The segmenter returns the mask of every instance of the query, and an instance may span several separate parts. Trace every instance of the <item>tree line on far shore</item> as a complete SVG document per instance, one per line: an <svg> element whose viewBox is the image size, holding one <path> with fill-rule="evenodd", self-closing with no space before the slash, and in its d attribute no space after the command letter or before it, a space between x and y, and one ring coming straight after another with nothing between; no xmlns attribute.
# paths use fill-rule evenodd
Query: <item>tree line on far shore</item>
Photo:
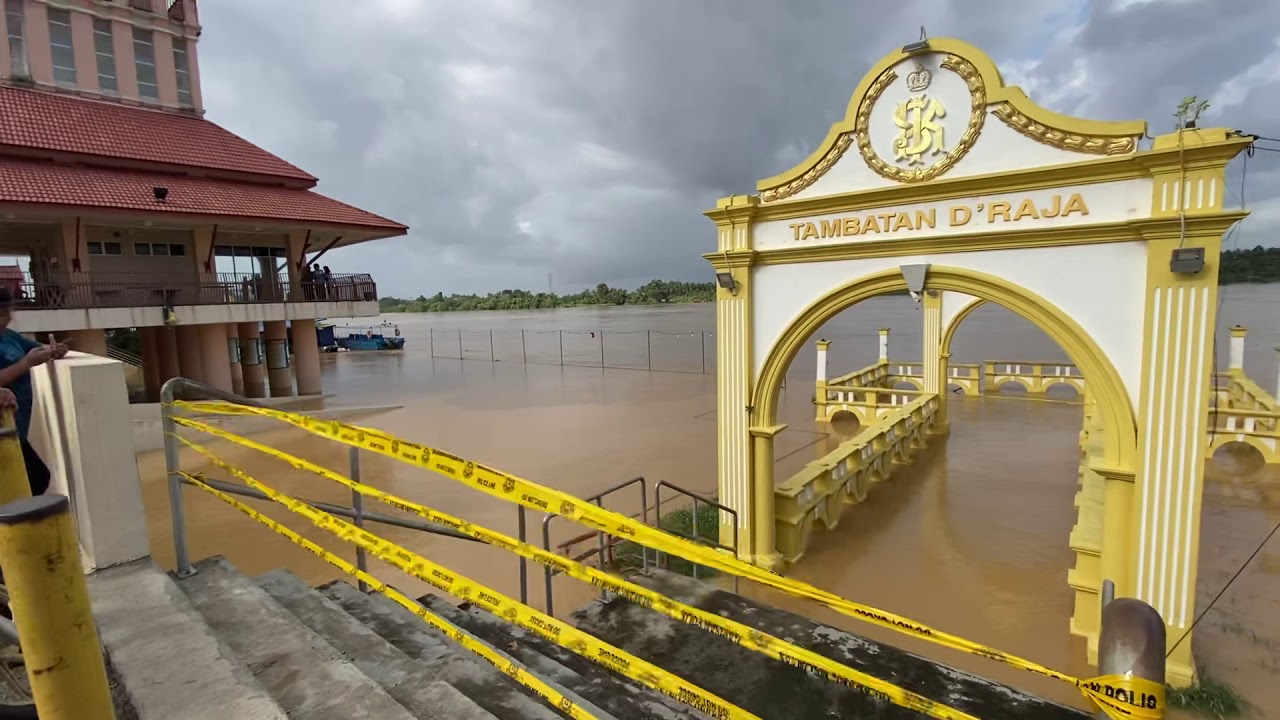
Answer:
<svg viewBox="0 0 1280 720"><path fill-rule="evenodd" d="M484 295L445 295L439 292L432 296L420 296L415 299L384 297L379 300L381 312L439 312L546 309L587 306L600 306L671 304L710 302L715 300L715 283L653 280L634 290L614 288L602 283L591 289L573 294L561 295L553 293L510 289Z"/></svg>
<svg viewBox="0 0 1280 720"><path fill-rule="evenodd" d="M572 294L561 295L548 292L533 292L525 290L505 290L485 295L445 295L439 292L432 296L420 296L415 299L384 297L378 302L383 313L406 312L447 312L501 310L549 309L570 307L669 304L712 302L715 298L715 282L687 282L654 280L634 290L614 288L602 283L595 288ZM1258 246L1251 249L1229 250L1222 253L1219 278L1221 284L1280 282L1280 248Z"/></svg>

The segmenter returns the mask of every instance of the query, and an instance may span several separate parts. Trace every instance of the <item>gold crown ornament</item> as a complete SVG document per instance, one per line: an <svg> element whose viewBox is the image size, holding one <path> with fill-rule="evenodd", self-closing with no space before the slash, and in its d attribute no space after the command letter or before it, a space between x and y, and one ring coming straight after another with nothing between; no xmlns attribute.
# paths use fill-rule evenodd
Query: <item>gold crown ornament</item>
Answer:
<svg viewBox="0 0 1280 720"><path fill-rule="evenodd" d="M927 89L931 83L932 75L931 71L917 63L914 70L907 74L905 80L907 88L913 92L921 92Z"/></svg>

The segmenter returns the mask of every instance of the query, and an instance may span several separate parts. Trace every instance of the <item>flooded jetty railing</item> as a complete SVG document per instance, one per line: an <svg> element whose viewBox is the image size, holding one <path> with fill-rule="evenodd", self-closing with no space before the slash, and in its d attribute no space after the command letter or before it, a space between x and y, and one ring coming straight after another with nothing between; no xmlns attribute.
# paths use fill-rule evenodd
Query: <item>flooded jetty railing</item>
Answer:
<svg viewBox="0 0 1280 720"><path fill-rule="evenodd" d="M1231 443L1242 442L1257 449L1267 464L1280 464L1280 409L1276 400L1259 385L1245 375L1242 370L1237 369L1223 373L1216 373L1214 377L1215 387L1210 415L1210 453Z"/></svg>
<svg viewBox="0 0 1280 720"><path fill-rule="evenodd" d="M828 419L836 413L843 411L852 412L863 425L875 421L892 412L913 402L925 394L919 390L910 390L881 387L840 386L825 388L824 397L820 398L818 420Z"/></svg>
<svg viewBox="0 0 1280 720"><path fill-rule="evenodd" d="M892 399L876 408L874 423L821 458L810 463L775 489L777 549L789 563L803 556L816 523L827 529L836 528L845 505L858 503L865 499L871 486L890 477L894 463L908 463L926 444L928 435L934 426L940 404L936 395L894 390L893 395L914 398L903 404L893 404Z"/></svg>
<svg viewBox="0 0 1280 720"><path fill-rule="evenodd" d="M868 412L869 408L882 407L884 402L874 400L873 395L889 393L893 404L901 405L909 401L897 395L924 392L924 364L920 362L904 362L881 360L875 364L826 381L818 380L814 399L817 420L826 421L840 411L851 411L864 423L877 416ZM947 385L959 388L960 394L970 396L999 392L1005 385L1018 384L1030 395L1042 395L1055 385L1070 385L1082 396L1085 384L1083 376L1077 367L1068 363L993 360L978 364L949 364L947 370ZM903 385L911 386L914 390L902 389Z"/></svg>

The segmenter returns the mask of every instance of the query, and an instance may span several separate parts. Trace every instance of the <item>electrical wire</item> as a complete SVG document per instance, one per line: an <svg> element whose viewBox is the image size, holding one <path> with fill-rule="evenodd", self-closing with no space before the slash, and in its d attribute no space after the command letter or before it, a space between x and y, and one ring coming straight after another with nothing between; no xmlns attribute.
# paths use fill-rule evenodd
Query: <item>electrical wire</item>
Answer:
<svg viewBox="0 0 1280 720"><path fill-rule="evenodd" d="M1188 629L1170 649L1166 655L1166 658L1170 657L1174 651L1191 633L1200 622L1260 552L1263 548L1280 529L1280 522L1273 528L1212 601L1200 614Z"/></svg>

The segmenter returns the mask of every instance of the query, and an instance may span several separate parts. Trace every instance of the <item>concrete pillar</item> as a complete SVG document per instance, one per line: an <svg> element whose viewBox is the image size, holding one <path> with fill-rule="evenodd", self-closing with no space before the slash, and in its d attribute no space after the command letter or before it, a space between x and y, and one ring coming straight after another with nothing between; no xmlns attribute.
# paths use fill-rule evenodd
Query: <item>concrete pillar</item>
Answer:
<svg viewBox="0 0 1280 720"><path fill-rule="evenodd" d="M816 380L819 385L825 385L828 378L828 353L830 342L825 340L819 340L816 345L817 366L816 367Z"/></svg>
<svg viewBox="0 0 1280 720"><path fill-rule="evenodd" d="M243 394L250 398L262 398L266 397L265 371L259 345L260 331L258 322L243 322L238 324L241 363L243 374Z"/></svg>
<svg viewBox="0 0 1280 720"><path fill-rule="evenodd" d="M177 333L175 328L166 326L155 328L155 334L157 349L159 375L158 379L161 385L168 380L181 375L177 344Z"/></svg>
<svg viewBox="0 0 1280 720"><path fill-rule="evenodd" d="M180 375L185 378L199 382L207 382L201 354L199 326L193 325L180 325L175 328L175 334L177 345L178 360Z"/></svg>
<svg viewBox="0 0 1280 720"><path fill-rule="evenodd" d="M292 320L292 334L296 380L298 395L321 395L320 365L316 323L314 319Z"/></svg>
<svg viewBox="0 0 1280 720"><path fill-rule="evenodd" d="M1247 328L1237 325L1231 328L1228 369L1229 372L1243 372L1244 345L1247 332Z"/></svg>
<svg viewBox="0 0 1280 720"><path fill-rule="evenodd" d="M146 392L146 398L148 402L158 402L160 386L164 383L161 377L160 342L159 334L164 330L154 327L144 327L138 329L141 347L142 367Z"/></svg>
<svg viewBox="0 0 1280 720"><path fill-rule="evenodd" d="M52 476L49 492L70 496L82 558L89 570L124 563L147 557L150 548L130 422L124 421L130 414L122 363L73 351L66 359L43 365L31 371L34 406L30 442L46 463ZM56 383L51 381L51 373L56 373Z"/></svg>
<svg viewBox="0 0 1280 720"><path fill-rule="evenodd" d="M774 440L776 435L788 426L778 425L770 427L753 427L749 429L752 440L752 455L754 467L753 490L753 504L756 521L752 530L752 543L751 554L753 563L771 570L781 566L781 557L776 546L775 512L775 489L773 480L774 462ZM793 553L796 548L787 548L788 553Z"/></svg>
<svg viewBox="0 0 1280 720"><path fill-rule="evenodd" d="M70 349L83 353L95 355L102 357L107 357L107 344L104 330L98 329L90 329L88 330L75 330L68 333ZM42 342L48 342L48 334L37 339Z"/></svg>
<svg viewBox="0 0 1280 720"><path fill-rule="evenodd" d="M288 397L294 394L292 374L289 365L289 356L287 338L288 334L285 321L272 321L264 323L264 334L267 372L271 397Z"/></svg>
<svg viewBox="0 0 1280 720"><path fill-rule="evenodd" d="M879 361L883 363L888 362L888 345L890 329L888 328L881 328L879 331Z"/></svg>
<svg viewBox="0 0 1280 720"><path fill-rule="evenodd" d="M241 364L241 353L239 335L239 325L235 323L228 323L224 325L226 333L226 339L232 384L232 391L238 395L244 395L244 385L243 368Z"/></svg>
<svg viewBox="0 0 1280 720"><path fill-rule="evenodd" d="M221 323L197 325L199 337L201 360L205 376L205 383L226 392L232 392L233 388L225 325Z"/></svg>

